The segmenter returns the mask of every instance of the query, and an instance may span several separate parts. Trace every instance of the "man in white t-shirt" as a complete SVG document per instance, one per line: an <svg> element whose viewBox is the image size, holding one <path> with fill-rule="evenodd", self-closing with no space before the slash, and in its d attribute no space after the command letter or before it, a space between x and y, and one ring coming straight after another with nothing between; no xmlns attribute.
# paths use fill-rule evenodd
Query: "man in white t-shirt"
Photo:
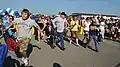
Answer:
<svg viewBox="0 0 120 67"><path fill-rule="evenodd" d="M64 35L63 35L65 27L66 17L65 19L66 15L65 12L61 12L63 13L60 13L60 16L55 18L52 22L54 28L56 29L58 37L60 38L60 44L61 50L65 50L64 43Z"/></svg>
<svg viewBox="0 0 120 67"><path fill-rule="evenodd" d="M21 13L21 17L16 19L13 21L16 26L17 33L16 31L17 35L16 34L17 39L17 43L19 44L19 52L20 52L22 56L22 60L26 67L27 65L28 67L29 61L29 56L27 51L29 43L30 43L32 36L32 30L31 30L33 26L36 27L38 32L42 31L41 30L37 23L29 18L30 14L28 9L23 9L23 11Z"/></svg>

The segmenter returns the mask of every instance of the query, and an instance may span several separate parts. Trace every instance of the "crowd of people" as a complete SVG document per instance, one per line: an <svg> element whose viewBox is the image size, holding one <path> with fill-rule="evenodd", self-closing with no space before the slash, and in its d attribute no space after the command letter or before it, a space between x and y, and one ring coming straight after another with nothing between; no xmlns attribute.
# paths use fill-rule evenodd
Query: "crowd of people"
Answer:
<svg viewBox="0 0 120 67"><path fill-rule="evenodd" d="M100 45L99 41L100 42L104 42L104 39L106 35L109 39L113 39L118 40L120 37L120 26L119 19L115 19L111 18L110 19L106 19L102 17L87 17L87 18L75 16L69 17L65 12L61 12L55 17L40 15L42 16L37 16L38 19L33 20L28 9L23 9L22 13L21 11L21 16L16 18L12 15L10 15L6 10L5 14L0 16L0 32L1 38L3 37L6 44L7 44L8 48L8 52L7 56L16 56L17 58L16 52L20 52L22 56L22 58L21 59L25 66L28 66L29 62L29 54L27 50L30 42L33 35L35 35L36 40L38 41L37 43L39 44L42 40L46 40L51 43L51 47L54 48L57 44L60 48L60 49L64 51L65 50L64 43L64 37L68 37L68 31L71 33L68 39L69 39L70 44L75 41L75 42L77 46L81 45L79 43L80 37L77 35L82 35L84 36L83 41L86 39L85 47L91 47L92 42L93 40L95 44L95 48L96 52L98 52ZM47 38L44 37L48 36L47 37Z"/></svg>

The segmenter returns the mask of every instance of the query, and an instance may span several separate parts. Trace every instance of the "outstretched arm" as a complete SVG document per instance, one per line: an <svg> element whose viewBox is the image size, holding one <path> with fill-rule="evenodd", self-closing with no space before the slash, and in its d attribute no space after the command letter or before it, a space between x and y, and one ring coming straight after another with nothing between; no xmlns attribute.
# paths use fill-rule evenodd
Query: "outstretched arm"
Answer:
<svg viewBox="0 0 120 67"><path fill-rule="evenodd" d="M11 23L4 31L4 32L8 30L9 29L11 29L9 28L15 24L13 23Z"/></svg>

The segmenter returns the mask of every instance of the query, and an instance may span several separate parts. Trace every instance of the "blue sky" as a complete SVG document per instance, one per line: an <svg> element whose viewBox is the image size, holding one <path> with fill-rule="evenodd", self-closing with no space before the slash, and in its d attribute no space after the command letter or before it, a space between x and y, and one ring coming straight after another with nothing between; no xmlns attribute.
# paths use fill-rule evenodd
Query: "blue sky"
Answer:
<svg viewBox="0 0 120 67"><path fill-rule="evenodd" d="M7 7L15 9L20 11L24 8L28 8L31 12L43 13L48 14L55 14L59 12L60 11L64 11L68 13L69 14L73 12L78 12L93 13L108 14L119 15L120 17L120 4L119 6L120 0L1 0L0 5L1 10L3 8L7 8Z"/></svg>

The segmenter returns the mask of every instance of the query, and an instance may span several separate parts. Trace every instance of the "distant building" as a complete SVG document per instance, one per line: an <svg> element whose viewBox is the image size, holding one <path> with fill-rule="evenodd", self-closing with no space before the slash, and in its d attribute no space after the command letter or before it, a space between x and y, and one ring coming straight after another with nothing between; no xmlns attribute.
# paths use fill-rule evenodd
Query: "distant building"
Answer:
<svg viewBox="0 0 120 67"><path fill-rule="evenodd" d="M99 17L97 16L101 17L101 16L105 19L110 19L111 18L116 19L120 19L120 17L118 17L115 15L107 15L95 14L83 13L72 13L72 16L77 16L86 18L87 17Z"/></svg>

